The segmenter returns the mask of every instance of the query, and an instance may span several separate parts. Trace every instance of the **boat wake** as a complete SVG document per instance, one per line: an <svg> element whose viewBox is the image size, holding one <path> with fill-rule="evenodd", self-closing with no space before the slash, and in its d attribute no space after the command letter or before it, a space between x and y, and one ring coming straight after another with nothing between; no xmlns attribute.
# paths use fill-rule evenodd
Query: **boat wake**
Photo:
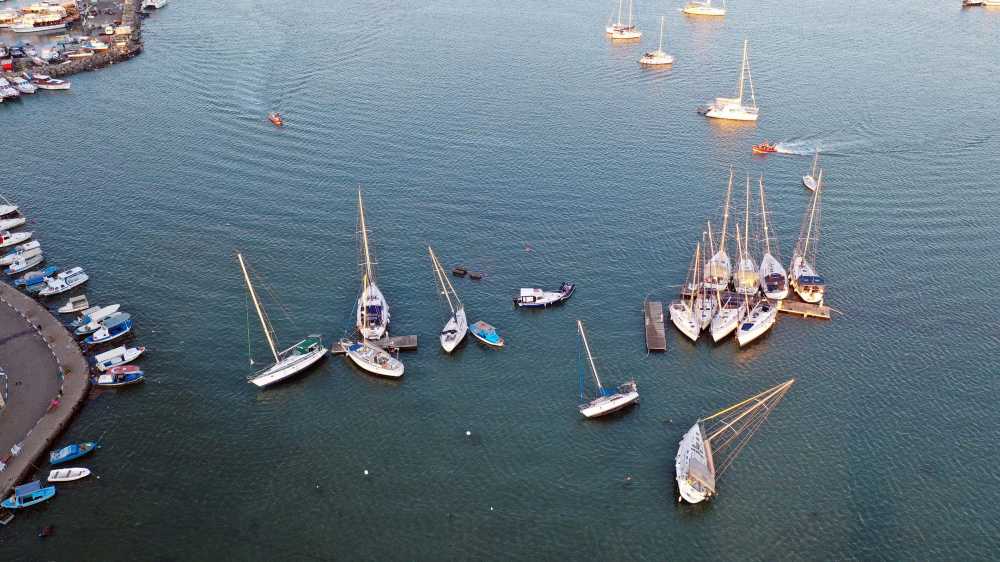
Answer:
<svg viewBox="0 0 1000 562"><path fill-rule="evenodd" d="M797 140L781 141L775 144L774 146L778 153L796 155L813 155L817 150L824 154L833 154L850 152L852 148L858 147L864 141L856 140L833 140L811 139L809 140Z"/></svg>

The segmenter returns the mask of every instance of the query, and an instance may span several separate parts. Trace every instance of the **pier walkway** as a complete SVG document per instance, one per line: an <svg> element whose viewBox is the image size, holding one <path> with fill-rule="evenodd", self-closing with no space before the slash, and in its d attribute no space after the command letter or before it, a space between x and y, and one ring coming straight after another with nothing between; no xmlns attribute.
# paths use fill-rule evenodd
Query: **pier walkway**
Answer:
<svg viewBox="0 0 1000 562"><path fill-rule="evenodd" d="M644 310L646 337L646 346L648 351L665 351L666 347L663 309L662 302L654 301L646 301L644 304Z"/></svg>
<svg viewBox="0 0 1000 562"><path fill-rule="evenodd" d="M0 367L6 375L6 394L4 407L0 410L0 459L5 458L6 468L0 475L0 496L4 496L11 487L20 483L45 463L45 456L53 447L55 441L82 405L89 389L88 365L77 343L65 327L41 305L7 284L0 282ZM22 448L17 456L9 454L15 444ZM59 397L59 405L52 408L52 400Z"/></svg>

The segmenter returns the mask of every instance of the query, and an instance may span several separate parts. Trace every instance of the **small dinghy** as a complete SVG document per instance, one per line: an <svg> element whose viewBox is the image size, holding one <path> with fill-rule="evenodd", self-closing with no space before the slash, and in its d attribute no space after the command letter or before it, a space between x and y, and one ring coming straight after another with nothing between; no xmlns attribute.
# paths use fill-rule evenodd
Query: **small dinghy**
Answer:
<svg viewBox="0 0 1000 562"><path fill-rule="evenodd" d="M15 509L25 507L36 504L49 499L55 495L56 490L54 486L43 488L37 480L28 484L15 487L12 496L0 504L0 506L8 509Z"/></svg>
<svg viewBox="0 0 1000 562"><path fill-rule="evenodd" d="M45 256L40 249L34 249L20 254L14 261L4 272L8 275L14 275L30 269L40 264L45 260Z"/></svg>
<svg viewBox="0 0 1000 562"><path fill-rule="evenodd" d="M564 301L571 297L577 285L563 282L557 292L546 292L541 289L533 288L521 288L519 297L514 299L514 303L522 307L544 307Z"/></svg>
<svg viewBox="0 0 1000 562"><path fill-rule="evenodd" d="M77 335L84 335L92 333L99 329L102 321L108 318L117 312L120 306L119 304L114 304L97 310L83 316L70 323L78 328L73 332Z"/></svg>
<svg viewBox="0 0 1000 562"><path fill-rule="evenodd" d="M132 329L133 324L128 313L117 313L103 322L100 328L90 336L84 340L87 343L93 345L104 343L118 338L128 333Z"/></svg>
<svg viewBox="0 0 1000 562"><path fill-rule="evenodd" d="M33 233L34 232L22 232L12 233L9 231L0 231L0 248L6 247L15 246L30 239Z"/></svg>
<svg viewBox="0 0 1000 562"><path fill-rule="evenodd" d="M6 511L1 513L0 514L0 525L6 525L10 523L14 518L14 511Z"/></svg>
<svg viewBox="0 0 1000 562"><path fill-rule="evenodd" d="M70 290L86 282L90 278L81 267L75 267L59 274L55 279L51 279L46 282L48 285L39 292L40 296L48 296L62 293Z"/></svg>
<svg viewBox="0 0 1000 562"><path fill-rule="evenodd" d="M88 468L64 468L64 469L51 470L47 480L50 482L68 482L77 480L90 476L91 472Z"/></svg>
<svg viewBox="0 0 1000 562"><path fill-rule="evenodd" d="M268 115L268 119L277 126L283 126L283 121L280 115L276 112L272 112Z"/></svg>
<svg viewBox="0 0 1000 562"><path fill-rule="evenodd" d="M86 442L84 443L71 445L57 450L50 451L50 460L51 464L56 464L76 459L85 455L99 447L94 442Z"/></svg>
<svg viewBox="0 0 1000 562"><path fill-rule="evenodd" d="M86 310L86 309L90 308L86 295L81 295L70 298L67 303L57 309L57 312L61 314L69 314Z"/></svg>
<svg viewBox="0 0 1000 562"><path fill-rule="evenodd" d="M404 374L404 366L402 362L395 358L388 352L371 344L368 340L363 339L358 342L344 340L339 343L346 356L360 368L370 373L382 376L398 378Z"/></svg>
<svg viewBox="0 0 1000 562"><path fill-rule="evenodd" d="M0 205L0 217L8 215L17 212L18 207L13 205L8 205Z"/></svg>
<svg viewBox="0 0 1000 562"><path fill-rule="evenodd" d="M20 286L27 287L38 284L42 284L46 280L47 276L51 275L55 272L57 268L53 266L42 270L28 273L19 278L14 281L15 286Z"/></svg>
<svg viewBox="0 0 1000 562"><path fill-rule="evenodd" d="M91 379L94 385L105 387L115 387L124 386L140 382L144 379L144 375L139 367L130 365L122 365L113 367L106 372Z"/></svg>
<svg viewBox="0 0 1000 562"><path fill-rule="evenodd" d="M470 331L475 338L489 345L497 347L503 347L504 345L503 339L498 335L494 327L482 321L479 321L469 326Z"/></svg>
<svg viewBox="0 0 1000 562"><path fill-rule="evenodd" d="M13 263L19 255L27 251L40 248L40 243L37 241L31 241L16 247L0 257L0 265L9 265Z"/></svg>
<svg viewBox="0 0 1000 562"><path fill-rule="evenodd" d="M136 359L145 351L145 347L127 348L123 345L112 350L96 355L92 360L92 362L98 370L110 372Z"/></svg>
<svg viewBox="0 0 1000 562"><path fill-rule="evenodd" d="M9 230L9 229L24 225L26 223L26 219L23 217L14 217L16 218L0 219L0 230Z"/></svg>

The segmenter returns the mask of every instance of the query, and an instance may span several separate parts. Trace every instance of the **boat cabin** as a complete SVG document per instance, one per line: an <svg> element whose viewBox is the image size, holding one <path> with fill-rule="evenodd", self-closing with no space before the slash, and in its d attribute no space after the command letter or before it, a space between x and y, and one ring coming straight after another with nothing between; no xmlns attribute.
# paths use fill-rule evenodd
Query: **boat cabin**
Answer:
<svg viewBox="0 0 1000 562"><path fill-rule="evenodd" d="M311 335L305 340L296 345L293 352L296 355L305 355L314 351L315 351L321 347L321 335Z"/></svg>
<svg viewBox="0 0 1000 562"><path fill-rule="evenodd" d="M521 288L519 300L522 304L532 304L543 300L544 294L541 289L533 288Z"/></svg>

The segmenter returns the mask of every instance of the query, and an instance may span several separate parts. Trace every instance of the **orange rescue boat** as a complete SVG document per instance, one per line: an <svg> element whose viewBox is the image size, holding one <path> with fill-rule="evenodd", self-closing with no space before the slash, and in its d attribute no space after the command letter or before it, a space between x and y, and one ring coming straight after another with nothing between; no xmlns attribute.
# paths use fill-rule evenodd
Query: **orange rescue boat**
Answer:
<svg viewBox="0 0 1000 562"><path fill-rule="evenodd" d="M280 115L276 112L271 112L268 116L269 120L277 126L283 126L283 121Z"/></svg>

